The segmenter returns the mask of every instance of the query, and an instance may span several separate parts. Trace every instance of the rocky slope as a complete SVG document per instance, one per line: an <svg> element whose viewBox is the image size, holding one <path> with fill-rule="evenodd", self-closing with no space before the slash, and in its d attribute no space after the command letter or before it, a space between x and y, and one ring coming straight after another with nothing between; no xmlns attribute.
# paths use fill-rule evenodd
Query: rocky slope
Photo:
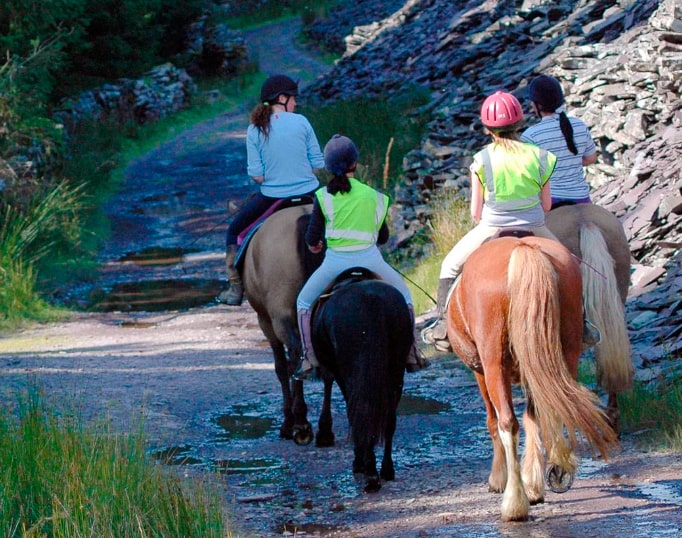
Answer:
<svg viewBox="0 0 682 538"><path fill-rule="evenodd" d="M651 378L670 368L670 358L682 358L682 256L682 102L679 98L682 81L682 6L678 0L565 0L558 2L527 0L520 2L487 1L409 0L390 16L365 26L358 26L345 38L346 52L329 75L308 87L306 96L327 101L360 95L371 96L396 94L417 83L433 91L428 109L433 118L420 146L404 157L404 186L396 192L398 212L394 216L395 231L405 241L423 226L430 213L427 203L443 187L468 195L468 167L475 149L487 142L477 115L484 96L499 88L514 92L530 111L525 86L538 73L552 74L562 80L570 113L582 118L590 127L599 149L599 163L588 169L595 202L613 211L622 221L633 253L633 276L628 311L634 360L642 377ZM343 9L365 12L390 2L364 0Z"/></svg>

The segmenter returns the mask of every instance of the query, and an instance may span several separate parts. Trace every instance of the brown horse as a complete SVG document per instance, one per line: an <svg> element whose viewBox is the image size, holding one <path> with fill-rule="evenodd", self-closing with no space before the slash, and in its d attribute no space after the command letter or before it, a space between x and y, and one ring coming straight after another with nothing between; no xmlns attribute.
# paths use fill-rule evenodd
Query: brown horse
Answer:
<svg viewBox="0 0 682 538"><path fill-rule="evenodd" d="M257 314L259 325L270 345L274 356L275 370L282 389L284 421L280 428L280 438L292 439L298 444L309 444L313 438L312 428L307 418L307 406L305 402L302 382L290 379L301 353L301 348L296 315L296 298L306 280L322 260L322 255L314 255L305 247L303 239L312 206L308 204L282 209L270 216L254 234L245 253L241 271L245 295Z"/></svg>
<svg viewBox="0 0 682 538"><path fill-rule="evenodd" d="M628 243L620 221L608 210L594 204L576 204L560 207L551 211L547 216L546 224L555 235L572 253L583 261L581 267L583 282L583 302L587 318L601 330L601 340L594 348L598 383L608 395L606 411L612 426L617 432L619 415L617 394L631 388L633 383L634 370L631 359L630 347L625 316L625 306L630 280L630 264L631 256Z"/></svg>
<svg viewBox="0 0 682 538"><path fill-rule="evenodd" d="M495 492L504 492L501 514L504 521L528 519L529 505L544 502L545 482L544 445L549 473L573 474L578 464L574 451L577 445L576 431L580 432L590 445L606 457L611 447L617 445L617 437L597 403L596 395L576 381L579 358L582 350L582 299L576 291L581 289L580 266L568 250L556 241L533 237L521 239L507 237L487 241L471 255L453 292L447 310L448 336L454 351L474 373L487 410L487 426L493 442L493 459L488 488ZM511 387L516 383L522 384L527 400L523 421L526 443L522 465L518 461L519 423L514 412Z"/></svg>

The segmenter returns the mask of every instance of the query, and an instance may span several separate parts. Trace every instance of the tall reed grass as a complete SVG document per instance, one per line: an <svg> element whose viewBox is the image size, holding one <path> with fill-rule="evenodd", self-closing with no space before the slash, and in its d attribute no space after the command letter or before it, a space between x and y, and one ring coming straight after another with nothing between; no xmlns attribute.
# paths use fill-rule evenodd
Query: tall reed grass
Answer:
<svg viewBox="0 0 682 538"><path fill-rule="evenodd" d="M415 86L399 96L388 98L366 98L362 97L318 105L307 104L303 95L297 111L305 115L313 126L322 148L334 134L342 134L352 139L359 149L359 174L361 179L376 188L392 191L402 173L402 161L405 154L419 145L428 118L421 112L421 107L428 103L429 97L427 90Z"/></svg>
<svg viewBox="0 0 682 538"><path fill-rule="evenodd" d="M71 187L65 183L59 183L40 200L35 200L26 210L20 211L9 205L2 206L0 213L0 301L0 328L11 327L27 319L54 319L60 315L60 311L50 306L40 298L37 289L36 265L53 254L59 245L76 242L79 229L76 216L80 208L80 198L79 189Z"/></svg>
<svg viewBox="0 0 682 538"><path fill-rule="evenodd" d="M428 235L424 240L430 245L430 254L414 263L407 271L405 275L413 296L415 312L420 313L426 312L435 306L435 294L438 282L441 262L445 256L461 237L473 227L473 223L469 210L469 204L462 193L442 189L436 198L432 200L433 215L430 221Z"/></svg>
<svg viewBox="0 0 682 538"><path fill-rule="evenodd" d="M37 390L30 390L21 400L15 412L0 408L0 465L3 470L0 486L0 534L5 538L23 537L72 538L134 538L147 537L224 538L232 535L225 523L220 494L216 488L204 483L182 480L150 462L144 448L145 441L142 433L124 435L113 433L107 425L86 425L68 410L48 411Z"/></svg>

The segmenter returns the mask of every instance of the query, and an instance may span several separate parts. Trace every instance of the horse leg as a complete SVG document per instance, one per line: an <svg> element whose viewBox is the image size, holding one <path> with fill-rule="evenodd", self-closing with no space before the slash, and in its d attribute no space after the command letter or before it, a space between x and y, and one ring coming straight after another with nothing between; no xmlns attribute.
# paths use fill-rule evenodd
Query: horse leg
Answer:
<svg viewBox="0 0 682 538"><path fill-rule="evenodd" d="M365 493L374 493L380 490L381 485L376 464L376 459L374 451L374 447L370 442L367 445L358 447L360 448L356 453L356 460L359 455L363 462L364 474L366 482L364 489Z"/></svg>
<svg viewBox="0 0 682 538"><path fill-rule="evenodd" d="M493 458L490 475L488 481L490 492L499 493L503 493L507 478L507 469L504 450L499 437L498 426L497 413L490 400L485 381L484 375L478 372L474 372L486 409L487 416L486 420L487 426L493 445Z"/></svg>
<svg viewBox="0 0 682 538"><path fill-rule="evenodd" d="M384 449L380 475L383 480L390 481L395 480L395 474L394 463L392 457L392 448L393 438L396 428L396 412L394 408L387 418L387 423L384 436Z"/></svg>
<svg viewBox="0 0 682 538"><path fill-rule="evenodd" d="M544 456L542 450L542 444L539 430L536 418L536 412L532 398L528 398L527 406L523 418L523 425L525 433L525 448L522 460L522 478L526 494L531 505L542 503L544 502L545 483L544 480Z"/></svg>
<svg viewBox="0 0 682 538"><path fill-rule="evenodd" d="M289 368L284 346L281 342L275 341L270 341L271 348L274 356L275 372L280 383L283 397L283 404L282 408L284 420L279 433L280 438L289 440L293 439L294 414L293 413L293 399L290 382L289 373Z"/></svg>
<svg viewBox="0 0 682 538"><path fill-rule="evenodd" d="M294 420L293 431L293 440L298 445L306 445L312 442L314 436L312 426L307 418L307 405L304 399L303 382L300 380L291 380L292 387L293 403L292 408Z"/></svg>
<svg viewBox="0 0 682 538"><path fill-rule="evenodd" d="M513 407L510 381L504 378L505 370L500 364L496 371L488 373L486 386L492 403L497 412L498 420L498 431L501 443L504 449L507 471L507 480L504 490L501 517L503 521L523 521L528 519L529 508L530 504L523 486L518 458L519 430L519 423L515 416ZM501 350L496 356L502 356Z"/></svg>
<svg viewBox="0 0 682 538"><path fill-rule="evenodd" d="M374 447L371 442L361 443L355 434L353 435L354 451L354 458L352 468L354 474L363 474L366 482L364 490L367 493L377 492L381 487L381 485L376 465L376 458L374 452ZM353 427L351 423L350 427L352 432Z"/></svg>
<svg viewBox="0 0 682 538"><path fill-rule="evenodd" d="M316 436L316 447L330 447L335 445L335 437L332 429L333 425L331 411L331 400L333 384L333 380L328 380L324 379L324 393L323 404L318 424L318 432Z"/></svg>
<svg viewBox="0 0 682 538"><path fill-rule="evenodd" d="M608 395L607 405L605 410L609 423L612 428L618 435L620 438L620 432L619 421L620 413L619 409L618 404L617 394L613 392L609 392Z"/></svg>

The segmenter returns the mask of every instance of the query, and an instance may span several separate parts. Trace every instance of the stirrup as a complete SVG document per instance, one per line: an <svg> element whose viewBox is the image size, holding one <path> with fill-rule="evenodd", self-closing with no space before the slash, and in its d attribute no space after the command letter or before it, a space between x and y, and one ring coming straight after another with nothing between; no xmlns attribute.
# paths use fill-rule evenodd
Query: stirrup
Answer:
<svg viewBox="0 0 682 538"><path fill-rule="evenodd" d="M291 377L294 380L300 381L311 380L320 380L319 368L312 366L308 360L303 357L299 362L297 368L294 372Z"/></svg>
<svg viewBox="0 0 682 538"><path fill-rule="evenodd" d="M231 306L240 306L243 301L243 289L241 285L233 285L231 284L228 289L223 290L217 295L215 299L217 302Z"/></svg>
<svg viewBox="0 0 682 538"><path fill-rule="evenodd" d="M437 320L436 322L424 328L421 332L422 341L427 344L433 345L436 350L442 352L452 352L453 350L447 337L447 332L445 332L444 337L440 339L439 335L434 334L439 328L438 323L445 323L441 320Z"/></svg>

